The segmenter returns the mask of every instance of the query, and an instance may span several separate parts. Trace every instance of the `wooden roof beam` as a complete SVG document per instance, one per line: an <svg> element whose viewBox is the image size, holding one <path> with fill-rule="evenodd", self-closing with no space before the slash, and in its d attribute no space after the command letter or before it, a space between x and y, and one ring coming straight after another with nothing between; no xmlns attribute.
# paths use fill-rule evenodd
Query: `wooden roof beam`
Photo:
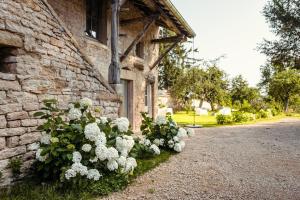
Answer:
<svg viewBox="0 0 300 200"><path fill-rule="evenodd" d="M179 41L182 41L184 37L185 36L179 35L180 36L176 35L178 36L165 37L165 38L154 39L150 42L153 43L171 43Z"/></svg>

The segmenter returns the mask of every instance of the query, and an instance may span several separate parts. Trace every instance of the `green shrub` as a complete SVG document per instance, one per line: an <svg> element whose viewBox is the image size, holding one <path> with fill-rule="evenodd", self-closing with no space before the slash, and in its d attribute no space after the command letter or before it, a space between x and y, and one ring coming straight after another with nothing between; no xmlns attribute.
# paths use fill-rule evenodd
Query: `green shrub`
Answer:
<svg viewBox="0 0 300 200"><path fill-rule="evenodd" d="M58 108L56 100L44 100L44 106L41 112L35 113L35 116L46 120L46 122L38 128L42 133L40 147L37 151L36 155L38 160L35 164L37 174L42 178L46 180L61 181L65 184L72 185L81 184L84 188L90 181L97 181L106 175L111 176L118 174L121 176L131 173L137 165L135 159L128 156L134 145L134 139L130 136L132 132L129 128L129 121L125 118L118 118L113 121L103 117L97 118L92 115L97 111L93 109L91 100L85 98L78 102L69 105L69 110L62 110Z"/></svg>
<svg viewBox="0 0 300 200"><path fill-rule="evenodd" d="M157 116L157 117L154 122L153 118L150 118L146 113L142 113L143 119L141 127L142 134L145 135L145 138L141 143L147 146L150 146L153 142L153 144L162 148L163 149L165 149L173 151L180 152L184 149L185 145L183 138L187 136L192 136L194 133L192 129L188 129L186 130L177 126L176 122L172 119L170 115L166 116Z"/></svg>
<svg viewBox="0 0 300 200"><path fill-rule="evenodd" d="M8 165L11 169L14 176L18 176L21 172L20 170L21 168L22 162L20 158L13 158L9 160L9 164Z"/></svg>
<svg viewBox="0 0 300 200"><path fill-rule="evenodd" d="M216 116L217 124L222 125L228 124L232 124L233 123L233 119L231 115L224 115L220 114Z"/></svg>
<svg viewBox="0 0 300 200"><path fill-rule="evenodd" d="M272 111L269 109L265 110L260 110L257 114L258 118L270 118L274 115L272 115Z"/></svg>
<svg viewBox="0 0 300 200"><path fill-rule="evenodd" d="M239 123L243 122L247 122L249 119L247 114L243 112L237 111L232 113L233 122Z"/></svg>

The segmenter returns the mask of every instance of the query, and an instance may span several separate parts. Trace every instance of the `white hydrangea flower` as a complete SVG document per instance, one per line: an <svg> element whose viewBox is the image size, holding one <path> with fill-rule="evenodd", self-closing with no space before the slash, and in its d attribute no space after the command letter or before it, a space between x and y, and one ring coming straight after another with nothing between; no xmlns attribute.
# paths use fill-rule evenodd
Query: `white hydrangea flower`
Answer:
<svg viewBox="0 0 300 200"><path fill-rule="evenodd" d="M76 177L76 171L72 169L68 169L65 173L65 177L68 181L71 177L72 178Z"/></svg>
<svg viewBox="0 0 300 200"><path fill-rule="evenodd" d="M36 153L36 159L41 162L45 162L45 161L48 157L48 155L47 154L43 156L41 156L42 151L44 150L42 149L38 149Z"/></svg>
<svg viewBox="0 0 300 200"><path fill-rule="evenodd" d="M95 143L96 146L102 145L106 145L107 140L106 137L105 133L104 132L100 132L100 133L97 137Z"/></svg>
<svg viewBox="0 0 300 200"><path fill-rule="evenodd" d="M187 134L190 138L191 137L195 135L195 133L194 129L188 128L187 130Z"/></svg>
<svg viewBox="0 0 300 200"><path fill-rule="evenodd" d="M131 172L137 167L137 163L135 159L136 158L129 157L128 159L127 157L126 164L124 170L126 173Z"/></svg>
<svg viewBox="0 0 300 200"><path fill-rule="evenodd" d="M40 147L39 143L37 142L33 143L28 145L28 150L33 151L38 150Z"/></svg>
<svg viewBox="0 0 300 200"><path fill-rule="evenodd" d="M156 139L152 142L157 146L161 145L160 144L160 139Z"/></svg>
<svg viewBox="0 0 300 200"><path fill-rule="evenodd" d="M180 140L186 137L187 137L187 131L183 128L179 128L177 135L177 136Z"/></svg>
<svg viewBox="0 0 300 200"><path fill-rule="evenodd" d="M92 148L93 147L89 144L84 144L82 147L82 151L86 152L90 152Z"/></svg>
<svg viewBox="0 0 300 200"><path fill-rule="evenodd" d="M130 152L133 147L135 142L134 143L134 139L130 136L128 136L124 135L126 136L118 137L116 139L116 148L121 154L123 156L127 157L128 153Z"/></svg>
<svg viewBox="0 0 300 200"><path fill-rule="evenodd" d="M113 171L114 171L118 169L118 165L117 161L112 159L113 160L109 160L107 163L107 166L108 170Z"/></svg>
<svg viewBox="0 0 300 200"><path fill-rule="evenodd" d="M156 117L155 123L158 125L163 125L167 123L166 117L161 115L160 115Z"/></svg>
<svg viewBox="0 0 300 200"><path fill-rule="evenodd" d="M87 178L91 180L98 181L102 175L101 175L97 169L92 169L88 170Z"/></svg>
<svg viewBox="0 0 300 200"><path fill-rule="evenodd" d="M40 141L43 145L44 144L49 145L50 143L51 135L44 132L43 131Z"/></svg>
<svg viewBox="0 0 300 200"><path fill-rule="evenodd" d="M121 156L117 159L117 163L120 165L118 166L125 167L126 163L126 157L122 156Z"/></svg>
<svg viewBox="0 0 300 200"><path fill-rule="evenodd" d="M113 147L111 147L107 149L107 159L110 160L114 160L118 158L119 158L118 151Z"/></svg>
<svg viewBox="0 0 300 200"><path fill-rule="evenodd" d="M98 127L97 123L90 123L85 126L84 135L85 133L85 138L91 141L96 142L99 137L101 134L100 128Z"/></svg>
<svg viewBox="0 0 300 200"><path fill-rule="evenodd" d="M100 121L103 125L104 124L108 122L108 118L106 117L100 117Z"/></svg>
<svg viewBox="0 0 300 200"><path fill-rule="evenodd" d="M160 143L159 146L164 146L164 145L165 140L164 139L160 139Z"/></svg>
<svg viewBox="0 0 300 200"><path fill-rule="evenodd" d="M80 163L82 159L82 154L81 156L80 152L76 151L74 153L73 151L73 156L72 161L75 163Z"/></svg>
<svg viewBox="0 0 300 200"><path fill-rule="evenodd" d="M59 142L59 138L55 137L51 137L50 142L53 143L58 143Z"/></svg>
<svg viewBox="0 0 300 200"><path fill-rule="evenodd" d="M146 146L150 146L151 145L151 141L149 139L145 139L144 142L145 147Z"/></svg>
<svg viewBox="0 0 300 200"><path fill-rule="evenodd" d="M82 113L80 109L76 108L71 108L68 113L68 118L71 120L78 120L82 117Z"/></svg>
<svg viewBox="0 0 300 200"><path fill-rule="evenodd" d="M98 157L97 156L92 159L89 159L89 162L94 163L98 161Z"/></svg>
<svg viewBox="0 0 300 200"><path fill-rule="evenodd" d="M93 105L93 101L91 99L87 98L84 98L80 100L80 105L82 108L87 107L92 107Z"/></svg>
<svg viewBox="0 0 300 200"><path fill-rule="evenodd" d="M85 166L80 163L73 163L71 169L72 169L77 173L78 173L82 176L84 176L88 174L88 170L86 166Z"/></svg>
<svg viewBox="0 0 300 200"><path fill-rule="evenodd" d="M113 123L117 126L119 131L122 132L126 132L130 129L129 128L130 123L128 119L124 117L120 117L122 118L118 118L113 121Z"/></svg>
<svg viewBox="0 0 300 200"><path fill-rule="evenodd" d="M174 146L174 150L177 152L181 152L182 151L182 147L180 143L176 143Z"/></svg>
<svg viewBox="0 0 300 200"><path fill-rule="evenodd" d="M180 138L176 136L174 136L173 139L174 142L179 142L180 140Z"/></svg>
<svg viewBox="0 0 300 200"><path fill-rule="evenodd" d="M104 145L98 145L95 150L95 153L97 157L100 161L103 161L107 159L108 155L108 150L106 146Z"/></svg>
<svg viewBox="0 0 300 200"><path fill-rule="evenodd" d="M153 143L150 147L151 150L153 151L155 155L160 155L160 150L158 146L154 144Z"/></svg>
<svg viewBox="0 0 300 200"><path fill-rule="evenodd" d="M174 142L173 140L169 140L168 143L169 148L173 148L175 143Z"/></svg>

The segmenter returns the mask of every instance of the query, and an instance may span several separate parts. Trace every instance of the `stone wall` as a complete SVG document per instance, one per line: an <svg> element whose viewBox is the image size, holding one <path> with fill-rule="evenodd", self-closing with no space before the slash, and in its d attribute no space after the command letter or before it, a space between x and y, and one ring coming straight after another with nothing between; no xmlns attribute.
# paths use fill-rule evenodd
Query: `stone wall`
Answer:
<svg viewBox="0 0 300 200"><path fill-rule="evenodd" d="M39 139L40 134L36 129L38 125L42 123L41 120L33 118L33 113L40 109L43 99L54 98L58 100L61 106L65 108L69 103L77 100L83 97L88 97L94 100L94 104L101 107L103 115L114 118L118 116L120 102L114 91L110 87L89 59L81 50L72 35L44 0L2 0L0 4L0 53L1 57L0 68L0 170L3 175L0 182L1 185L6 185L13 181L11 171L7 166L10 158L18 157L22 160L22 174L26 173L33 161L35 151L33 143Z"/></svg>

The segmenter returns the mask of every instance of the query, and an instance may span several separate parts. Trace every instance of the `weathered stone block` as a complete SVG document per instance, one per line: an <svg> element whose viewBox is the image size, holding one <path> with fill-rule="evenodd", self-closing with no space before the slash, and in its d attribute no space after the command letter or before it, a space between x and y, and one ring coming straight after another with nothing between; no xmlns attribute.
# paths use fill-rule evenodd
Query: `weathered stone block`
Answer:
<svg viewBox="0 0 300 200"><path fill-rule="evenodd" d="M16 80L16 75L13 74L3 73L0 72L0 79L5 80L13 81Z"/></svg>
<svg viewBox="0 0 300 200"><path fill-rule="evenodd" d="M14 34L13 33L2 30L0 30L0 43L3 45L18 47L22 47L23 46L23 42L22 38L18 35Z"/></svg>
<svg viewBox="0 0 300 200"><path fill-rule="evenodd" d="M28 117L28 113L24 111L20 111L22 112L16 112L7 114L7 120L11 121L12 120L18 120L27 119Z"/></svg>
<svg viewBox="0 0 300 200"><path fill-rule="evenodd" d="M6 91L11 90L20 91L21 89L21 87L18 81L14 81L0 80L0 90L4 90Z"/></svg>
<svg viewBox="0 0 300 200"><path fill-rule="evenodd" d="M15 120L17 121L8 121L7 124L8 128L14 128L22 126L21 125L21 121L19 120Z"/></svg>
<svg viewBox="0 0 300 200"><path fill-rule="evenodd" d="M20 127L18 128L14 128L0 129L0 137L7 137L21 135L25 133L26 133L26 128Z"/></svg>
<svg viewBox="0 0 300 200"><path fill-rule="evenodd" d="M21 122L22 126L27 127L31 127L39 125L38 124L37 120L35 119L23 119L25 120L21 120Z"/></svg>
<svg viewBox="0 0 300 200"><path fill-rule="evenodd" d="M6 146L6 144L5 137L0 137L0 150L5 148Z"/></svg>
<svg viewBox="0 0 300 200"><path fill-rule="evenodd" d="M37 132L33 133L25 134L21 136L20 137L20 145L29 144L35 142L40 139L41 135L40 132Z"/></svg>
<svg viewBox="0 0 300 200"><path fill-rule="evenodd" d="M40 109L39 108L39 103L27 103L23 105L23 109L26 111L32 111Z"/></svg>
<svg viewBox="0 0 300 200"><path fill-rule="evenodd" d="M58 47L62 48L64 46L64 42L53 37L51 37L50 40L50 44L51 44Z"/></svg>
<svg viewBox="0 0 300 200"><path fill-rule="evenodd" d="M5 105L0 105L0 114L5 114L13 112L17 112L22 110L22 105L20 104L7 104Z"/></svg>
<svg viewBox="0 0 300 200"><path fill-rule="evenodd" d="M2 171L7 168L9 163L9 159L5 159L7 160L0 160L0 171Z"/></svg>
<svg viewBox="0 0 300 200"><path fill-rule="evenodd" d="M15 147L19 145L19 136L12 136L14 137L9 137L6 139L7 147L11 148Z"/></svg>
<svg viewBox="0 0 300 200"><path fill-rule="evenodd" d="M30 151L26 153L23 155L23 160L30 160L35 159L35 155L36 151Z"/></svg>
<svg viewBox="0 0 300 200"><path fill-rule="evenodd" d="M20 146L13 148L6 148L0 151L0 160L7 159L18 155L23 154L26 152L26 146L24 145L25 146Z"/></svg>
<svg viewBox="0 0 300 200"><path fill-rule="evenodd" d="M0 128L6 128L7 123L6 119L4 115L0 115Z"/></svg>

